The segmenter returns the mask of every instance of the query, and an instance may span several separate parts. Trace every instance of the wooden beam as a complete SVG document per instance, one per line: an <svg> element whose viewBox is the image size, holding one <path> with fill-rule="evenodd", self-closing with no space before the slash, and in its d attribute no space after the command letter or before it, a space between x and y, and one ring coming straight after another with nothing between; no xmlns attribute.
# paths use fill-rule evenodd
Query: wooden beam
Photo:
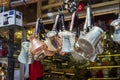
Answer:
<svg viewBox="0 0 120 80"><path fill-rule="evenodd" d="M97 13L99 12L95 12L93 16L98 16L108 14L114 13L118 13L118 10L110 10L112 11L102 12ZM43 24L50 24L54 23L54 19L50 19L42 21L45 23ZM85 18L86 17L86 13L82 12L84 13L80 13L79 15L79 19ZM69 21L71 19L71 15L67 16L65 16L65 21Z"/></svg>
<svg viewBox="0 0 120 80"><path fill-rule="evenodd" d="M117 6L119 2L117 1L119 0L115 0L113 1L105 2L97 4L91 5L93 10L94 9L96 10L92 11L94 12L94 16L105 15L105 14L118 13L119 9L119 5L118 7L114 7ZM49 24L54 23L54 19L46 19L42 22L45 24ZM85 12L80 12L79 14L79 18L85 18L86 16L86 12L84 11ZM65 17L65 21L71 20L70 19L70 17L72 16L68 15L66 16ZM33 22L25 24L25 26L28 26L36 24L34 23L36 22ZM46 14L44 15L42 15L42 17L46 17L48 15ZM55 15L59 12L54 12L54 16ZM67 14L67 10L66 10L63 12ZM105 7L109 8L107 9L103 8ZM101 10L99 10L99 8L100 6ZM97 6L98 4L99 6ZM104 4L104 5L103 6L103 4ZM117 4L117 5L116 6L116 4ZM111 6L111 7L110 8L110 6ZM85 6L85 8L86 8L86 7ZM96 7L97 7L98 8L96 8ZM112 9L112 7L113 7L113 8Z"/></svg>
<svg viewBox="0 0 120 80"><path fill-rule="evenodd" d="M118 4L119 2L119 0L115 0L111 1L108 1L101 3L91 5L91 8L97 8L110 5Z"/></svg>
<svg viewBox="0 0 120 80"><path fill-rule="evenodd" d="M43 10L49 9L55 7L59 7L59 6L64 4L62 3L53 3L55 4L51 4L43 6L42 9Z"/></svg>
<svg viewBox="0 0 120 80"><path fill-rule="evenodd" d="M26 4L30 4L37 3L38 0L30 0L26 1ZM24 2L19 2L21 3L12 4L11 7L15 7L19 6L24 5Z"/></svg>
<svg viewBox="0 0 120 80"><path fill-rule="evenodd" d="M48 13L43 15L42 14L42 18L48 18ZM52 13L53 15L54 16L58 14L58 11ZM69 12L66 10L63 11L65 15L66 14Z"/></svg>
<svg viewBox="0 0 120 80"><path fill-rule="evenodd" d="M25 4L31 4L36 3L40 0L29 0L25 2L27 3ZM24 5L24 2L19 2L21 3L12 4L11 7L15 7L19 6ZM46 0L41 0L43 2L48 1Z"/></svg>
<svg viewBox="0 0 120 80"><path fill-rule="evenodd" d="M110 5L118 4L119 3L119 0L115 0L115 1L103 2L103 3L93 4L93 5L91 5L91 8L94 9L94 8L99 8L104 6L109 6ZM42 11L43 9L48 9L52 7L54 7L54 6L57 7L58 4L60 5L60 3L52 4L52 5L45 6L45 7L43 6ZM48 13L45 14L42 16L42 18L48 18L48 15L47 15ZM57 15L58 14L58 11L55 12L53 12L53 16ZM67 10L64 10L64 14L67 14L68 12ZM86 9L86 7L85 8ZM57 5L56 4L57 4Z"/></svg>
<svg viewBox="0 0 120 80"><path fill-rule="evenodd" d="M101 12L96 11L93 15L96 16L105 15L105 14L118 13L118 8L117 10L113 10ZM46 24L50 24L54 23L54 19L50 19L46 20L43 20L43 22L46 26ZM79 15L79 19L84 18L86 17L86 13L82 12L84 13L80 13ZM69 21L71 18L70 14L69 16L65 16L65 21ZM33 22L25 24L25 26L28 26L36 24L34 23L36 22Z"/></svg>
<svg viewBox="0 0 120 80"><path fill-rule="evenodd" d="M103 3L95 4L90 7L95 8L103 6L110 5L114 4L119 3L119 0L115 0L110 2L109 1L104 3L103 1ZM57 3L46 5L42 7L42 10L45 10L50 8L57 7L61 5L64 5L63 1L62 3Z"/></svg>

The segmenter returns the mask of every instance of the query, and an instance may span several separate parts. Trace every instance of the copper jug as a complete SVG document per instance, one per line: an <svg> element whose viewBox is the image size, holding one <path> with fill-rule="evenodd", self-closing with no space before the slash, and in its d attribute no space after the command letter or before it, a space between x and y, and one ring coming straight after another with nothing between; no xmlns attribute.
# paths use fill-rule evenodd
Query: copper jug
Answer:
<svg viewBox="0 0 120 80"><path fill-rule="evenodd" d="M55 55L55 52L54 51L50 51L46 49L45 51L44 49L44 55L47 56L51 56L51 57Z"/></svg>
<svg viewBox="0 0 120 80"><path fill-rule="evenodd" d="M47 37L45 42L47 45L49 51L55 51L55 52L61 49L61 40L57 34L57 30L56 29L60 15L58 14L56 17L55 22L53 26L52 30L47 33Z"/></svg>
<svg viewBox="0 0 120 80"><path fill-rule="evenodd" d="M36 54L41 53L45 48L46 50L46 44L38 39L33 35L31 37L30 35L30 40L31 44L30 51L32 54Z"/></svg>

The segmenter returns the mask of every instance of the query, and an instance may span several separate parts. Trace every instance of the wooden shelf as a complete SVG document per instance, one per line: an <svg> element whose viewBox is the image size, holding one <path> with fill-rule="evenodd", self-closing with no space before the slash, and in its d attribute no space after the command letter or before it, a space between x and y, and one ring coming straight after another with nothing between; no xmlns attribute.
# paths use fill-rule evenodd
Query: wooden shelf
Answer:
<svg viewBox="0 0 120 80"><path fill-rule="evenodd" d="M74 76L76 74L72 73L66 73L64 74Z"/></svg>
<svg viewBox="0 0 120 80"><path fill-rule="evenodd" d="M22 2L13 4L11 4L11 7L18 7L19 6L24 5L26 4L24 3L29 4L37 3L38 0L29 0L25 2L26 3Z"/></svg>
<svg viewBox="0 0 120 80"><path fill-rule="evenodd" d="M119 3L118 0L114 0L116 1L112 1L100 3L91 5L91 7L92 9L97 8L98 8L111 5L118 4ZM51 8L61 6L59 5L63 5L63 3L54 3L56 4L46 5L48 6L43 6L42 9L43 10ZM46 15L48 14L45 14L41 16L44 18L49 17ZM58 14L58 11L54 12L53 13L54 16ZM69 12L66 10L64 10L64 14L67 14ZM85 9L86 11L86 6Z"/></svg>
<svg viewBox="0 0 120 80"><path fill-rule="evenodd" d="M92 10L93 9L96 8L105 7L103 6L108 6L109 4L109 6L114 4L118 4L119 3L118 0L114 0L116 1L112 1L100 3L91 5ZM46 5L48 6L43 6L42 10L52 8L55 6L55 7L62 5L64 3L56 3L56 4ZM46 15L48 14L45 14L41 16L44 18L49 17ZM54 16L58 14L58 11L54 12L53 13ZM64 14L68 14L68 11L66 10L64 10ZM86 6L85 9L86 11ZM55 5L57 4L57 6ZM93 12L94 12L94 11L93 10Z"/></svg>
<svg viewBox="0 0 120 80"><path fill-rule="evenodd" d="M39 1L43 2L48 0L29 0L25 2L27 3L26 4L29 4L38 3ZM16 3L11 5L11 7L16 7L20 6L25 5L25 3L23 2L19 2L21 3ZM44 6L44 8L45 8L45 7Z"/></svg>
<svg viewBox="0 0 120 80"><path fill-rule="evenodd" d="M73 76L76 74L72 73L62 72L55 71L51 71L51 73L58 74L60 74Z"/></svg>
<svg viewBox="0 0 120 80"><path fill-rule="evenodd" d="M93 15L95 16L106 15L104 14L118 13L119 11L119 4L118 0L114 0L114 1L105 2L91 5L93 10L91 11L93 11ZM54 23L54 19L44 19L44 18L48 17L47 14L44 14L43 16L42 14L43 20L44 25L45 24L50 24ZM79 12L79 19L87 17L86 16L86 10L85 11ZM69 21L71 19L71 15L66 15L65 17L65 21ZM31 22L26 24L23 26L27 26L26 27L31 25L35 25L35 22ZM57 12L53 12L53 16L57 15L59 13ZM64 10L64 14L67 14L69 12L66 10ZM84 8L86 9L86 7Z"/></svg>
<svg viewBox="0 0 120 80"><path fill-rule="evenodd" d="M119 78L90 78L87 80L119 80Z"/></svg>
<svg viewBox="0 0 120 80"><path fill-rule="evenodd" d="M120 56L120 54L111 54L109 55L100 55L97 57L105 57L116 56Z"/></svg>
<svg viewBox="0 0 120 80"><path fill-rule="evenodd" d="M51 71L51 73L60 74L64 74L64 72L63 72Z"/></svg>
<svg viewBox="0 0 120 80"><path fill-rule="evenodd" d="M64 4L65 3L56 3L54 4L46 5L42 7L42 10L44 10L52 8L57 7Z"/></svg>
<svg viewBox="0 0 120 80"><path fill-rule="evenodd" d="M87 67L87 69L95 69L104 68L102 69L107 68L120 68L120 65L116 66L101 66L91 67Z"/></svg>

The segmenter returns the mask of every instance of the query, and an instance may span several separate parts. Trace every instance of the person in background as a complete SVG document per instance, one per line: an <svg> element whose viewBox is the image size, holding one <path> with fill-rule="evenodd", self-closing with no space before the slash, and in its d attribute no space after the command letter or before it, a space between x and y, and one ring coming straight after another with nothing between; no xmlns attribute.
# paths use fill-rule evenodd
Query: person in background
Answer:
<svg viewBox="0 0 120 80"><path fill-rule="evenodd" d="M31 64L29 64L29 80L43 80L43 76L44 76L42 63L40 61L36 61L36 60Z"/></svg>

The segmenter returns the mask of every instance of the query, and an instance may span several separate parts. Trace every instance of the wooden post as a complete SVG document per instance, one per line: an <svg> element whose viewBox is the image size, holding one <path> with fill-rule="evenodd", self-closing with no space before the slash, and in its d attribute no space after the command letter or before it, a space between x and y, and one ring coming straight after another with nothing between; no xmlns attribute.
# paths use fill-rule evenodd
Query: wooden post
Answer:
<svg viewBox="0 0 120 80"><path fill-rule="evenodd" d="M52 5L55 1L53 0L48 0L48 5ZM51 11L53 9L49 8L48 11Z"/></svg>
<svg viewBox="0 0 120 80"><path fill-rule="evenodd" d="M20 80L25 80L24 76L25 70L25 64L21 63L20 64ZM26 41L26 34L27 36L26 29L24 28L22 28L22 42L25 41ZM29 73L28 72L28 74L29 74Z"/></svg>
<svg viewBox="0 0 120 80"><path fill-rule="evenodd" d="M37 18L42 17L42 0L38 0L37 5Z"/></svg>
<svg viewBox="0 0 120 80"><path fill-rule="evenodd" d="M14 65L15 61L13 60L15 60L13 56L14 52L14 32L15 32L14 28L12 29L13 28L9 29L9 45L8 43L9 47L9 51L8 58L8 62L7 75L7 79L5 80L14 80Z"/></svg>

